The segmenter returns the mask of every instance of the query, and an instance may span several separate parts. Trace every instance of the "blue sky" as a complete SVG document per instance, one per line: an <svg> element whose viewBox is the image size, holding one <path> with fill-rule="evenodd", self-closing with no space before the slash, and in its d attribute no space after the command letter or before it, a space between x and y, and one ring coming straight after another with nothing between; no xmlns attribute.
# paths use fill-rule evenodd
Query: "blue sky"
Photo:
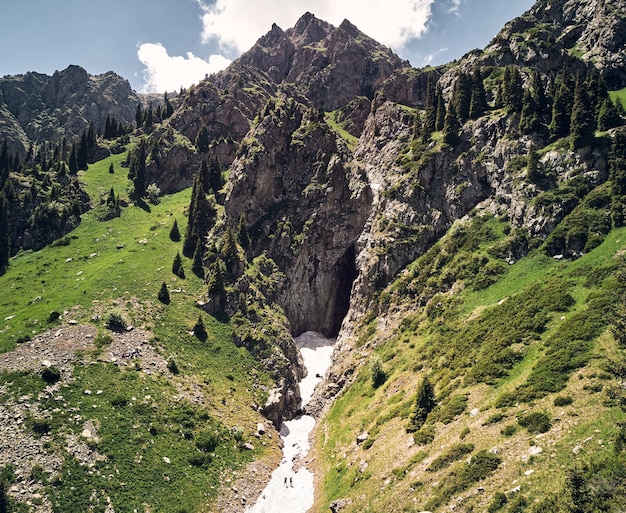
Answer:
<svg viewBox="0 0 626 513"><path fill-rule="evenodd" d="M133 88L141 92L171 90L197 82L206 74L222 68L248 48L276 22L283 29L289 28L307 11L337 26L345 17L368 35L389 46L399 55L417 67L442 64L460 57L471 49L484 47L506 22L529 9L534 0L199 0L13 0L2 5L0 76L20 74L31 71L49 74L73 64L80 65L93 75L113 70L129 80Z"/></svg>

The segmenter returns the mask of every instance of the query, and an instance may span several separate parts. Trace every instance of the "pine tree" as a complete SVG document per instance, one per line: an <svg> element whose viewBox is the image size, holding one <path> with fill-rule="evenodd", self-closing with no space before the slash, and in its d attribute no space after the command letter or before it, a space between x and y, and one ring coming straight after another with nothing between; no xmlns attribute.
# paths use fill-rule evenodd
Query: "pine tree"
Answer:
<svg viewBox="0 0 626 513"><path fill-rule="evenodd" d="M222 239L222 246L220 250L220 257L226 268L227 277L228 276L232 278L236 277L238 271L240 260L236 240L232 226L228 225Z"/></svg>
<svg viewBox="0 0 626 513"><path fill-rule="evenodd" d="M178 224L176 219L174 219L174 222L170 231L169 236L172 241L176 242L180 241L181 236L179 231Z"/></svg>
<svg viewBox="0 0 626 513"><path fill-rule="evenodd" d="M541 171L538 153L534 147L530 149L527 160L527 180L532 183L536 183L540 182L543 177L543 173Z"/></svg>
<svg viewBox="0 0 626 513"><path fill-rule="evenodd" d="M595 136L595 130L597 125L593 108L590 104L585 85L581 80L578 80L576 85L570 123L570 149L574 151L592 144Z"/></svg>
<svg viewBox="0 0 626 513"><path fill-rule="evenodd" d="M200 315L193 328L193 332L195 337L202 341L205 341L208 337L207 332L203 323L202 316Z"/></svg>
<svg viewBox="0 0 626 513"><path fill-rule="evenodd" d="M246 222L244 214L241 214L239 221L238 230L238 235L237 239L241 247L246 251L250 248L251 242L248 230L246 224Z"/></svg>
<svg viewBox="0 0 626 513"><path fill-rule="evenodd" d="M460 72L454 84L452 99L451 103L456 112L456 116L460 124L462 124L469 118L472 89L472 81L469 75L463 72Z"/></svg>
<svg viewBox="0 0 626 513"><path fill-rule="evenodd" d="M205 192L211 191L211 185L209 173L209 167L206 159L202 159L199 175L202 186Z"/></svg>
<svg viewBox="0 0 626 513"><path fill-rule="evenodd" d="M424 377L418 388L415 403L414 410L410 418L407 428L407 432L414 432L419 430L425 422L429 413L435 408L436 404L434 389L428 378Z"/></svg>
<svg viewBox="0 0 626 513"><path fill-rule="evenodd" d="M138 104L136 110L135 116L136 126L137 128L141 128L143 126L144 118L143 110L142 109L141 104Z"/></svg>
<svg viewBox="0 0 626 513"><path fill-rule="evenodd" d="M198 133L195 141L195 145L199 152L203 153L207 153L209 150L209 145L210 141L209 140L208 131L206 125L202 125Z"/></svg>
<svg viewBox="0 0 626 513"><path fill-rule="evenodd" d="M430 75L428 80L425 105L425 113L422 119L421 127L419 127L422 142L427 142L430 138L433 131L435 131L437 114L436 82L434 76ZM416 127L415 132L418 132L418 126L420 118L419 114L416 113Z"/></svg>
<svg viewBox="0 0 626 513"><path fill-rule="evenodd" d="M505 68L503 84L503 106L510 112L521 112L522 105L523 91L522 78L517 66L512 65Z"/></svg>
<svg viewBox="0 0 626 513"><path fill-rule="evenodd" d="M166 91L164 94L164 106L165 106L163 115L163 119L170 118L174 111L174 109L168 97L168 95Z"/></svg>
<svg viewBox="0 0 626 513"><path fill-rule="evenodd" d="M437 85L436 96L436 103L437 107L436 114L436 120L435 131L442 131L444 126L446 114L446 107L445 100L441 88Z"/></svg>
<svg viewBox="0 0 626 513"><path fill-rule="evenodd" d="M202 238L198 238L194 252L193 256L192 267L192 272L201 279L204 279L204 272L203 261L205 245L204 244Z"/></svg>
<svg viewBox="0 0 626 513"><path fill-rule="evenodd" d="M88 166L88 146L87 133L84 131L77 146L76 157L76 161L78 169L82 170L86 170Z"/></svg>
<svg viewBox="0 0 626 513"><path fill-rule="evenodd" d="M208 192L210 190L217 195L219 191L220 191L224 184L221 166L217 157L213 152L209 160L208 168L208 177L209 181L210 189L204 189Z"/></svg>
<svg viewBox="0 0 626 513"><path fill-rule="evenodd" d="M178 252L173 261L172 269L172 273L174 274L180 278L184 279L185 275L180 254Z"/></svg>
<svg viewBox="0 0 626 513"><path fill-rule="evenodd" d="M70 153L68 161L68 166L70 174L75 175L78 171L79 170L77 158L77 151L76 144L73 144Z"/></svg>
<svg viewBox="0 0 626 513"><path fill-rule="evenodd" d="M110 174L114 174L115 170L114 172L114 165L111 161L108 171Z"/></svg>
<svg viewBox="0 0 626 513"><path fill-rule="evenodd" d="M146 141L143 137L140 142L139 147L132 155L130 159L129 172L129 177L132 181L134 186L134 199L139 199L145 197L146 193Z"/></svg>
<svg viewBox="0 0 626 513"><path fill-rule="evenodd" d="M474 68L472 75L472 88L470 104L469 117L472 119L476 119L484 114L484 113L487 108L486 94L484 86L484 82L481 69L477 64Z"/></svg>
<svg viewBox="0 0 626 513"><path fill-rule="evenodd" d="M189 258L193 257L198 240L207 236L215 220L217 213L213 203L207 198L199 175L196 176L192 190L192 196L189 209L189 217L183 244L183 254Z"/></svg>
<svg viewBox="0 0 626 513"><path fill-rule="evenodd" d="M218 257L211 266L209 270L208 289L208 296L216 298L224 298L225 294L225 266L223 261Z"/></svg>
<svg viewBox="0 0 626 513"><path fill-rule="evenodd" d="M554 140L568 135L570 130L570 111L572 103L572 97L571 92L565 80L560 75L555 81L555 86L554 98L552 108L552 116L549 128L550 137Z"/></svg>
<svg viewBox="0 0 626 513"><path fill-rule="evenodd" d="M448 108L446 114L444 122L443 133L443 139L446 144L453 145L457 143L459 139L459 132L461 127L456 113L456 109L452 108Z"/></svg>
<svg viewBox="0 0 626 513"><path fill-rule="evenodd" d="M170 302L170 297L167 285L165 282L163 282L159 291L157 297L160 302L164 304L169 304Z"/></svg>
<svg viewBox="0 0 626 513"><path fill-rule="evenodd" d="M9 214L9 204L3 189L0 193L0 275L5 273L9 264L10 250L10 237Z"/></svg>
<svg viewBox="0 0 626 513"><path fill-rule="evenodd" d="M598 130L605 131L618 126L623 123L619 114L619 112L616 106L611 99L607 97L602 102L598 114Z"/></svg>
<svg viewBox="0 0 626 513"><path fill-rule="evenodd" d="M538 110L534 95L530 88L524 89L521 114L520 118L519 129L522 133L527 134L535 132L540 126L540 122Z"/></svg>

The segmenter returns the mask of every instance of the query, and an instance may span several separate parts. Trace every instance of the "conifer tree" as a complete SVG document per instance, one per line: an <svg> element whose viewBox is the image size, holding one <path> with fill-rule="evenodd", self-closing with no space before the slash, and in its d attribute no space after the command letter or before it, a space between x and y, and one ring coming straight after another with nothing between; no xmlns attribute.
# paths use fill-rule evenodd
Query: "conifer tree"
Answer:
<svg viewBox="0 0 626 513"><path fill-rule="evenodd" d="M4 274L9 264L10 250L9 211L9 206L4 189L0 193L0 275Z"/></svg>
<svg viewBox="0 0 626 513"><path fill-rule="evenodd" d="M209 150L209 145L210 141L209 140L208 131L206 125L202 125L198 133L195 141L195 145L199 152L203 153L207 153Z"/></svg>
<svg viewBox="0 0 626 513"><path fill-rule="evenodd" d="M433 131L435 131L437 114L436 95L436 85L435 78L431 75L428 80L425 105L425 114L424 114L419 132L421 133L421 138L423 142L428 142ZM418 131L417 127L420 119L420 115L416 113L416 132Z"/></svg>
<svg viewBox="0 0 626 513"><path fill-rule="evenodd" d="M469 118L470 106L472 91L472 82L470 76L464 72L460 72L454 84L452 99L452 106L455 110L458 121L462 124Z"/></svg>
<svg viewBox="0 0 626 513"><path fill-rule="evenodd" d="M572 103L572 97L571 92L565 80L560 75L555 81L555 86L554 98L552 108L552 115L549 127L549 131L551 139L557 139L568 135L570 128L570 111Z"/></svg>
<svg viewBox="0 0 626 513"><path fill-rule="evenodd" d="M209 157L208 170L208 176L209 184L210 188L204 190L208 192L210 190L217 195L219 191L220 191L224 184L221 166L217 157L214 153Z"/></svg>
<svg viewBox="0 0 626 513"><path fill-rule="evenodd" d="M207 197L199 175L196 175L192 190L192 197L190 202L188 223L186 228L183 246L183 254L189 258L193 257L198 240L205 237L209 232L215 220L216 214L216 210L214 206Z"/></svg>
<svg viewBox="0 0 626 513"><path fill-rule="evenodd" d="M225 266L223 261L218 257L211 266L209 270L208 289L208 293L210 297L221 298L223 299L225 295Z"/></svg>
<svg viewBox="0 0 626 513"><path fill-rule="evenodd" d="M220 251L220 258L224 263L226 271L226 276L232 279L236 277L239 269L240 260L236 240L232 226L228 225L222 239L222 245Z"/></svg>
<svg viewBox="0 0 626 513"><path fill-rule="evenodd" d="M174 219L174 222L170 231L169 236L170 240L176 242L180 241L180 234L177 221L178 220Z"/></svg>
<svg viewBox="0 0 626 513"><path fill-rule="evenodd" d="M196 246L194 251L192 263L192 270L199 278L204 279L204 272L203 261L205 245L201 237L196 242Z"/></svg>
<svg viewBox="0 0 626 513"><path fill-rule="evenodd" d="M576 85L570 123L570 149L574 151L592 144L595 136L595 130L597 125L593 108L590 104L585 85L581 80L578 80Z"/></svg>
<svg viewBox="0 0 626 513"><path fill-rule="evenodd" d="M244 214L241 214L239 221L238 230L238 241L241 247L246 251L250 248L251 242L248 230L246 224L246 222Z"/></svg>
<svg viewBox="0 0 626 513"><path fill-rule="evenodd" d="M159 291L157 297L160 302L164 304L169 304L170 302L170 297L167 285L165 282L163 282Z"/></svg>
<svg viewBox="0 0 626 513"><path fill-rule="evenodd" d="M598 113L598 130L603 131L619 126L622 122L618 109L611 99L607 97L601 103Z"/></svg>
<svg viewBox="0 0 626 513"><path fill-rule="evenodd" d="M522 105L523 91L522 78L517 66L512 65L505 68L503 84L503 106L510 112L521 112Z"/></svg>
<svg viewBox="0 0 626 513"><path fill-rule="evenodd" d="M202 186L205 192L211 191L211 183L209 173L209 167L206 159L202 159L199 175Z"/></svg>
<svg viewBox="0 0 626 513"><path fill-rule="evenodd" d="M132 155L130 159L129 172L129 177L132 181L134 186L134 199L139 199L145 197L146 193L146 144L145 138L142 138L140 142L139 147Z"/></svg>
<svg viewBox="0 0 626 513"><path fill-rule="evenodd" d="M180 254L178 252L173 261L172 268L172 273L179 277L180 278L184 279L185 277L184 269L182 264L182 260Z"/></svg>
<svg viewBox="0 0 626 513"><path fill-rule="evenodd" d="M76 144L73 144L70 153L68 161L68 166L70 174L75 175L78 171L79 170L77 158L77 151Z"/></svg>
<svg viewBox="0 0 626 513"><path fill-rule="evenodd" d="M476 119L483 115L487 107L486 92L485 92L483 76L480 67L476 65L473 71L471 80L472 84L472 88L469 113L469 117L472 119Z"/></svg>
<svg viewBox="0 0 626 513"><path fill-rule="evenodd" d="M539 155L534 147L530 149L527 160L527 180L533 183L538 183L542 179L543 175L540 168Z"/></svg>
<svg viewBox="0 0 626 513"><path fill-rule="evenodd" d="M82 170L86 170L88 166L88 144L87 133L84 131L77 146L76 155L76 160L78 169Z"/></svg>
<svg viewBox="0 0 626 513"><path fill-rule="evenodd" d="M138 104L136 110L135 116L135 120L137 128L141 128L143 126L144 120L144 116L141 104Z"/></svg>
<svg viewBox="0 0 626 513"><path fill-rule="evenodd" d="M446 114L444 122L443 133L443 138L444 142L450 145L453 145L457 143L459 138L459 132L461 127L456 113L456 109L452 108L448 108Z"/></svg>
<svg viewBox="0 0 626 513"><path fill-rule="evenodd" d="M437 85L436 96L436 103L437 107L436 114L436 120L435 131L442 131L444 126L446 114L446 107L445 100L441 88Z"/></svg>
<svg viewBox="0 0 626 513"><path fill-rule="evenodd" d="M168 95L166 91L164 94L164 106L163 119L166 119L172 116L174 109L168 97Z"/></svg>
<svg viewBox="0 0 626 513"><path fill-rule="evenodd" d="M519 128L522 133L527 134L535 132L540 127L540 122L537 105L533 93L530 88L525 88L523 95L522 108L520 118Z"/></svg>
<svg viewBox="0 0 626 513"><path fill-rule="evenodd" d="M414 432L419 430L425 422L428 415L436 406L436 401L433 387L428 378L429 377L424 377L418 388L416 398L413 414L412 412L407 428L407 432Z"/></svg>
<svg viewBox="0 0 626 513"><path fill-rule="evenodd" d="M200 315L194 326L193 331L195 337L202 341L205 341L208 337L206 329L203 323L202 316Z"/></svg>

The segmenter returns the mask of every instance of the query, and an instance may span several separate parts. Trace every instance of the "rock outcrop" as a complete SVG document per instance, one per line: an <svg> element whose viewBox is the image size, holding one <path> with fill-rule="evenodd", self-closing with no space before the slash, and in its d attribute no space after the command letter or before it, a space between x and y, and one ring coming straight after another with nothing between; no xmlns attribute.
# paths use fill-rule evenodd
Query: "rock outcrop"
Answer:
<svg viewBox="0 0 626 513"><path fill-rule="evenodd" d="M72 65L62 71L56 71L52 76L31 72L22 75L0 78L0 137L7 139L11 152L19 151L23 154L27 151L31 143L36 146L44 142L58 142L64 138L70 143L82 134L92 122L98 131L103 129L107 115L111 115L119 122L130 125L134 119L137 105L141 103L141 99L131 88L129 82L113 72L92 76L79 66Z"/></svg>

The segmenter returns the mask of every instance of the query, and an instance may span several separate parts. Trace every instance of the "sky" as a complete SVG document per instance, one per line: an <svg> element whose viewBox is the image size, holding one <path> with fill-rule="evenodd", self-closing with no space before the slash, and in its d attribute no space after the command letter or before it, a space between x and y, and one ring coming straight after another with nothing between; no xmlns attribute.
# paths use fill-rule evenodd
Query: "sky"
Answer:
<svg viewBox="0 0 626 513"><path fill-rule="evenodd" d="M137 92L155 92L174 91L200 81L207 74L219 71L244 52L275 23L286 31L307 11L337 27L346 18L368 35L391 48L415 67L444 64L460 57L472 49L485 47L506 22L522 14L532 6L533 0L12 0L3 3L0 27L0 76L21 74L32 71L50 75L71 65L80 65L93 75L114 71L128 80Z"/></svg>

